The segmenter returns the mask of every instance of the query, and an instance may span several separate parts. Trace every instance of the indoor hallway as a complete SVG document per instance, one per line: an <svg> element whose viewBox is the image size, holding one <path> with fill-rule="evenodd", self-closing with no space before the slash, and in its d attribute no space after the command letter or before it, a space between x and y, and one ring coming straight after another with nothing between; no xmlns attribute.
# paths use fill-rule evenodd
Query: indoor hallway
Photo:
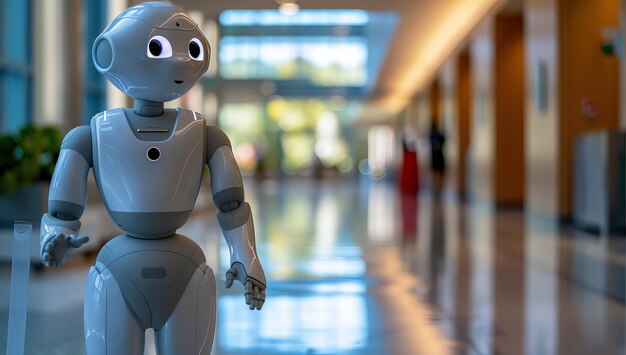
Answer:
<svg viewBox="0 0 626 355"><path fill-rule="evenodd" d="M219 231L213 210L197 212L181 232L195 239L203 248L218 280L218 321L213 354L547 354L623 354L625 350L624 247L622 239L604 239L571 231L560 231L540 223L525 223L522 213L516 210L495 212L482 205L471 206L449 199L439 203L426 194L420 198L398 197L394 184L364 180L326 180L246 181L257 229L257 246L268 277L268 300L261 312L250 312L245 305L240 284L228 290L223 287L224 273L228 267L228 249ZM83 283L90 261L75 255L67 267L32 274L27 331L27 354L83 354L82 321ZM7 305L9 270L3 266L0 282L1 304ZM147 346L146 354L154 353L152 346ZM0 339L0 348L4 347L6 339ZM6 307L1 318L6 319Z"/></svg>
<svg viewBox="0 0 626 355"><path fill-rule="evenodd" d="M164 228L196 204L190 218L178 232L192 238L202 249L217 281L217 322L212 354L533 355L626 355L626 0L267 0L200 1L196 0L86 0L0 0L0 93L0 354L17 355L84 355L83 307L103 300L85 293L86 275L104 244L125 230L137 236L169 235L179 225ZM237 169L241 173L254 220L258 254L267 278L267 297L262 312L248 310L240 282L226 290L225 273L233 265L216 216L219 207L233 218L224 225L242 245L233 247L233 255L246 252L251 242L241 202ZM52 247L57 261L65 255L49 240L61 230L65 236L90 236L62 267L43 267ZM170 264L157 257L134 264L142 279L181 279ZM149 280L149 299L170 294L171 284ZM15 221L33 221L32 239L14 237ZM144 354L155 355L154 330L147 330ZM254 277L254 262L234 257ZM173 329L204 324L196 319ZM80 230L62 228L79 220ZM103 334L93 326L88 335ZM187 352L176 345L175 354Z"/></svg>

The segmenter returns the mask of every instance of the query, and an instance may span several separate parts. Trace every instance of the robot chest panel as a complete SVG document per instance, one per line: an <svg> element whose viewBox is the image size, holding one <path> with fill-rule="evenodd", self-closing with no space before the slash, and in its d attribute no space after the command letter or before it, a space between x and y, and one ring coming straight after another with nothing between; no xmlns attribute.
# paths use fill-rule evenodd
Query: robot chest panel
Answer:
<svg viewBox="0 0 626 355"><path fill-rule="evenodd" d="M155 142L142 141L135 136L122 110L111 110L101 117L95 118L96 141L94 165L95 176L104 200L111 211L122 212L171 212L188 211L192 209L199 191L204 165L204 121L195 119L189 112L179 111L178 120L173 133L168 140Z"/></svg>

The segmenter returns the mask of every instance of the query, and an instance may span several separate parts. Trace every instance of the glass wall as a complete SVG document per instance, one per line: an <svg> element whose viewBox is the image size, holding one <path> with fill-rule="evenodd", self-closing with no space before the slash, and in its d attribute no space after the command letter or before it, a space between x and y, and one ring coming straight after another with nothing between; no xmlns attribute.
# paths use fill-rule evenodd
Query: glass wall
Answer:
<svg viewBox="0 0 626 355"><path fill-rule="evenodd" d="M288 174L312 175L323 169L331 169L343 173L351 172L353 168L351 129L349 129L361 106L358 101L347 101L344 97L338 96L324 99L316 98L287 98L274 96L264 103L228 103L221 106L219 118L219 125L231 138L236 158L244 172L258 172L263 173L266 169L273 170L279 169Z"/></svg>
<svg viewBox="0 0 626 355"><path fill-rule="evenodd" d="M31 85L32 78L31 33L31 0L15 1L0 0L0 24L2 28L0 32L0 132L14 132L25 124L32 121L32 115L31 104L32 100Z"/></svg>
<svg viewBox="0 0 626 355"><path fill-rule="evenodd" d="M219 68L220 80L228 85L230 94L223 95L218 122L231 138L237 159L245 172L281 171L287 174L314 175L327 170L345 174L353 171L355 165L353 120L358 116L361 100L371 79L371 51L367 27L370 21L369 12L357 10L304 10L292 16L285 16L274 10L229 10L220 15L221 37L219 44ZM260 84L260 91L251 90Z"/></svg>

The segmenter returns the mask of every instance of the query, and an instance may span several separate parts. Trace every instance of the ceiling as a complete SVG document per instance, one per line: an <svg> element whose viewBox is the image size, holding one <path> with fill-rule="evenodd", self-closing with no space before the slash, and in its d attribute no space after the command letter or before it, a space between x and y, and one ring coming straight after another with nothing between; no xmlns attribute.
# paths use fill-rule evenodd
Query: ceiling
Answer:
<svg viewBox="0 0 626 355"><path fill-rule="evenodd" d="M505 2L505 0L332 0L298 0L302 9L361 9L369 11L395 11L400 17L397 29L389 46L376 83L367 102L371 109L364 111L375 116L392 115L402 110L415 95L427 84L436 71L488 11L497 3ZM225 0L221 1L195 0L174 0L188 10L198 10L210 17L216 18L222 11L230 9L277 9L275 0ZM382 117L371 117L376 120Z"/></svg>

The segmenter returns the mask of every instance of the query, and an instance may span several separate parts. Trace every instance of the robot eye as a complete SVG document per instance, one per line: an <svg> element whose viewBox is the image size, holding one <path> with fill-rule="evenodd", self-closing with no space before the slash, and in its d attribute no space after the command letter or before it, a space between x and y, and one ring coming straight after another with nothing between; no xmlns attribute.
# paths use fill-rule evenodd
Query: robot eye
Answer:
<svg viewBox="0 0 626 355"><path fill-rule="evenodd" d="M167 58L172 56L172 48L170 43L167 39L162 36L154 36L149 40L147 47L147 54L149 58Z"/></svg>
<svg viewBox="0 0 626 355"><path fill-rule="evenodd" d="M190 40L188 47L189 56L194 60L198 61L202 61L204 58L204 50L202 44L197 38L194 38Z"/></svg>

